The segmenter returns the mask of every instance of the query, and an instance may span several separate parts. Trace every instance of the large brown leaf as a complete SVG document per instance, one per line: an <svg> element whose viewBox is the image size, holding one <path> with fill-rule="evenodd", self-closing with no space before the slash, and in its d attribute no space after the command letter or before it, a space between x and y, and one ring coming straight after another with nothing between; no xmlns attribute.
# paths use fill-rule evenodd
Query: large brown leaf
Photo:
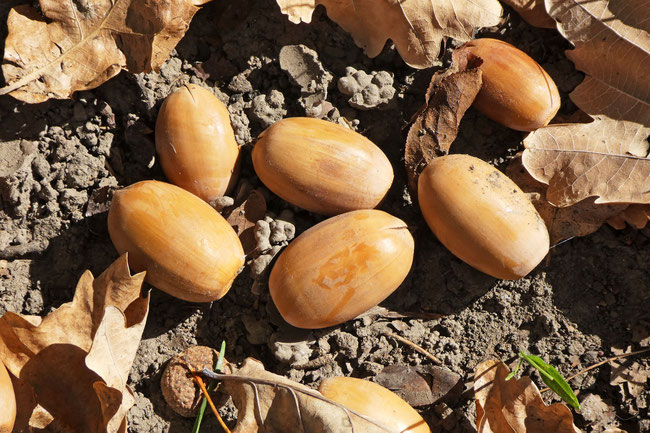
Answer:
<svg viewBox="0 0 650 433"><path fill-rule="evenodd" d="M575 45L575 49L567 51L567 55L575 64L576 68L587 74L584 81L572 92L571 97L578 107L592 116L604 115L612 119L632 121L650 127L650 85L648 85L647 72L650 67L650 11L647 0L546 0L546 8L552 18L556 20L558 29L562 35Z"/></svg>
<svg viewBox="0 0 650 433"><path fill-rule="evenodd" d="M148 311L148 299L139 296L145 273L130 276L125 254L95 280L88 270L81 277L72 302L64 304L46 317L24 316L8 312L0 320L0 359L16 379L18 408L16 431L29 431L29 427L40 428L47 426L57 431L122 432L126 430L126 413L134 402L134 396L126 382L143 330Z"/></svg>
<svg viewBox="0 0 650 433"><path fill-rule="evenodd" d="M605 118L599 119L587 124L571 124L551 126L540 129L529 135L524 141L526 148L523 154L523 163L531 175L539 181L549 185L545 198L555 206L566 207L589 197L597 197L595 204L612 203L650 203L650 159L648 155L648 128L632 122L618 121Z"/></svg>
<svg viewBox="0 0 650 433"><path fill-rule="evenodd" d="M555 28L555 21L547 14L545 7L544 0L500 0L504 3L510 6L517 11L517 12L525 21L534 26L545 28Z"/></svg>
<svg viewBox="0 0 650 433"><path fill-rule="evenodd" d="M442 38L449 37L463 41L472 40L474 28L498 25L503 10L497 0L364 0L276 0L283 13L287 14L293 23L310 22L313 11L317 5L325 6L329 17L352 35L356 44L363 48L368 57L376 57L382 50L387 40L392 39L398 51L406 63L415 68L424 68L432 66L439 54Z"/></svg>
<svg viewBox="0 0 650 433"><path fill-rule="evenodd" d="M134 0L96 0L90 1L40 0L40 13L26 4L10 10L7 24L9 33L5 43L4 58L2 69L7 85L0 90L0 95L8 93L20 100L31 103L41 102L51 98L69 98L72 92L94 88L116 75L124 68L133 73L148 72L159 68L185 33L193 16L201 6L211 0L176 0L156 1Z"/></svg>
<svg viewBox="0 0 650 433"><path fill-rule="evenodd" d="M647 80L647 72L650 67L650 14L646 0L595 0L586 2L575 0L546 0L546 7L551 17L555 19L559 30L577 48L566 53L578 68L586 73L586 79L572 92L571 97L578 107L594 118L594 122L584 125L572 124L551 126L537 130L525 139L524 165L537 180L549 184L548 200L558 206L569 206L587 197L597 197L594 203L650 203L650 163L647 138L650 133L650 87Z"/></svg>
<svg viewBox="0 0 650 433"><path fill-rule="evenodd" d="M573 424L573 418L570 410L564 404L558 403L546 406L543 401L538 389L528 376L516 379L505 380L510 371L507 366L500 361L490 360L478 365L475 370L474 388L476 401L477 425L477 433L580 433Z"/></svg>

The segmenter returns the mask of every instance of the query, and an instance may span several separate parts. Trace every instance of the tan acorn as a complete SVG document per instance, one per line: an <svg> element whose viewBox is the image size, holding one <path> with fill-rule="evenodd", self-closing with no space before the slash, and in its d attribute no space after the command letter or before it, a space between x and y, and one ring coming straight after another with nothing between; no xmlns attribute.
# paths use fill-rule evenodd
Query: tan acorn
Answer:
<svg viewBox="0 0 650 433"><path fill-rule="evenodd" d="M314 118L287 118L275 123L260 134L252 153L252 158L255 171L266 187L286 201L309 211L325 215L334 215L354 210L374 208L384 199L392 183L394 175L391 164L383 152L373 143L362 135L340 125Z"/></svg>
<svg viewBox="0 0 650 433"><path fill-rule="evenodd" d="M399 219L379 210L361 210L350 212L327 219L301 234L281 253L270 274L269 287L272 298L281 315L288 323L301 328L322 328L335 325L351 319L373 307L390 295L405 279L411 267L414 253L414 241L405 223Z"/></svg>
<svg viewBox="0 0 650 433"><path fill-rule="evenodd" d="M209 203L230 191L236 182L239 169L239 148L236 142L227 107L209 91L198 85L188 84L177 90L167 97L162 105L157 118L155 132L156 148L163 171L171 182L191 192Z"/></svg>
<svg viewBox="0 0 650 433"><path fill-rule="evenodd" d="M448 155L433 160L420 175L418 186L418 199L423 216L436 237L455 255L478 270L501 279L517 279L523 277L539 264L549 251L549 235L544 222L528 198L515 183L495 168L480 159L467 155Z"/></svg>
<svg viewBox="0 0 650 433"><path fill-rule="evenodd" d="M483 38L470 41L457 49L453 54L454 60L464 70L466 65L477 65L482 73L482 86L473 104L480 111L488 117L510 128L523 131L532 131L548 124L560 108L560 97L557 87L552 79L544 69L524 52L505 42L495 39Z"/></svg>
<svg viewBox="0 0 650 433"><path fill-rule="evenodd" d="M14 426L16 415L16 399L11 379L7 370L1 360L0 362L0 433L8 433L12 432Z"/></svg>
<svg viewBox="0 0 650 433"><path fill-rule="evenodd" d="M173 296L192 302L207 302L219 299L227 293L244 262L243 248L235 232L222 216L203 200L179 187L159 181L143 181L115 192L108 216L108 226L110 237L119 254L127 252L130 265L135 272L146 271L146 281Z"/></svg>
<svg viewBox="0 0 650 433"><path fill-rule="evenodd" d="M391 391L373 382L366 380L348 377L332 377L322 380L318 390L323 396L361 414L386 427L391 431L403 433L431 433L430 429L422 417L405 401Z"/></svg>

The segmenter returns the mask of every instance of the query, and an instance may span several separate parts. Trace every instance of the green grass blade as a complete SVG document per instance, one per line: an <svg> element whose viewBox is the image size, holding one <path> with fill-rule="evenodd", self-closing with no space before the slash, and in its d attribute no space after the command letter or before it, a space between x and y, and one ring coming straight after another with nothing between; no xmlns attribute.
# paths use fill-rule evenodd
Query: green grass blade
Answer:
<svg viewBox="0 0 650 433"><path fill-rule="evenodd" d="M559 372L552 366L548 364L539 357L534 355L531 355L520 352L520 356L539 372L543 381L548 387L562 398L566 402L577 410L581 409L580 405L575 394L570 386Z"/></svg>
<svg viewBox="0 0 650 433"><path fill-rule="evenodd" d="M514 377L518 372L522 364L523 360L521 357L517 365L513 371L509 374L506 376L505 380L508 381Z"/></svg>
<svg viewBox="0 0 650 433"><path fill-rule="evenodd" d="M207 400L204 395L202 399L200 408L195 421L194 425L192 429L192 433L199 433L199 432L206 408L207 408ZM223 368L223 362L225 354L226 342L222 341L218 359L214 368L215 372L221 373ZM206 388L210 391L214 389L215 385L214 383L210 383Z"/></svg>

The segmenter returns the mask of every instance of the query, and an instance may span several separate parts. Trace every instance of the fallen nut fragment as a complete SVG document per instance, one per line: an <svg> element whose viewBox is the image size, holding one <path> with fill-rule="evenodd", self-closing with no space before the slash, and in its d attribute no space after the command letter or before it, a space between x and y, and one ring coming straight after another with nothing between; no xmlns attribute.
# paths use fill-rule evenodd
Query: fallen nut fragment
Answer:
<svg viewBox="0 0 650 433"><path fill-rule="evenodd" d="M202 397L201 389L195 383L188 370L188 365L197 370L201 370L205 368L212 370L215 366L219 355L216 350L206 346L192 346L174 357L170 360L162 375L161 382L161 387L164 398L167 403L175 412L184 417L192 417L196 416ZM224 370L230 370L224 358Z"/></svg>

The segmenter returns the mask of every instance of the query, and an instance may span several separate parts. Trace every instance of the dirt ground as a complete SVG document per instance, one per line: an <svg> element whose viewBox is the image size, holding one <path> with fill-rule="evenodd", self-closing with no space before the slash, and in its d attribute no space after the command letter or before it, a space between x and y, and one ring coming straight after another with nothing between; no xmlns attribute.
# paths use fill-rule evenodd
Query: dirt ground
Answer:
<svg viewBox="0 0 650 433"><path fill-rule="evenodd" d="M407 222L416 239L416 259L408 279L380 306L406 316L401 318L382 310L335 327L316 331L295 329L283 322L263 286L260 296L251 293L252 279L246 269L225 298L212 304L189 304L153 289L147 326L129 379L138 401L129 414L129 432L188 432L193 421L176 415L163 401L159 381L167 360L193 343L217 347L224 339L227 343L226 357L233 363L252 356L263 361L268 370L315 387L323 377L338 375L372 378L389 365L431 366L432 361L385 334L394 332L422 346L443 361L443 367L470 381L476 364L495 357L512 364L519 349L540 355L567 376L613 354L615 350L639 349L650 345L650 229L616 231L606 225L593 235L570 240L553 248L545 261L527 277L517 281L499 281L480 273L451 255L432 235L407 192L403 164L404 126L423 101L424 92L434 69L418 71L406 66L390 43L376 59L369 59L319 7L311 25L292 25L272 0L240 0L234 8L216 1L199 11L186 35L159 73L132 75L123 73L95 90L76 94L73 99L26 106L7 96L0 99L0 261L0 315L7 311L43 315L71 300L76 281L86 268L99 275L117 256L107 233L105 198L114 189L145 179L165 179L155 156L153 131L158 108L170 92L187 82L205 85L228 105L238 141L245 149L240 183L262 188L252 169L249 152L256 136L269 124L284 117L316 115L336 122L341 116L379 146L391 160L397 178L382 208ZM599 432L616 425L630 432L650 432L649 360L647 356L629 359L618 368L606 365L572 380L584 409L574 417L577 426L587 432ZM576 110L567 94L583 79L563 53L571 47L556 31L531 28L508 8L504 25L478 33L510 41L536 59L557 82L563 100L561 116ZM470 153L502 167L521 149L522 133L501 127L470 108L451 153ZM475 432L475 410L471 392L459 397L419 408L434 432ZM364 101L337 84L351 68L369 73L385 71L382 96ZM298 234L323 218L292 207L268 193L269 217L291 219ZM0 23L4 23L10 7L20 2L11 0L0 6ZM214 419L209 416L204 431L220 431ZM448 60L454 42L447 42L441 68ZM233 426L235 414L229 405L223 413ZM0 24L0 37L6 37L6 25Z"/></svg>

